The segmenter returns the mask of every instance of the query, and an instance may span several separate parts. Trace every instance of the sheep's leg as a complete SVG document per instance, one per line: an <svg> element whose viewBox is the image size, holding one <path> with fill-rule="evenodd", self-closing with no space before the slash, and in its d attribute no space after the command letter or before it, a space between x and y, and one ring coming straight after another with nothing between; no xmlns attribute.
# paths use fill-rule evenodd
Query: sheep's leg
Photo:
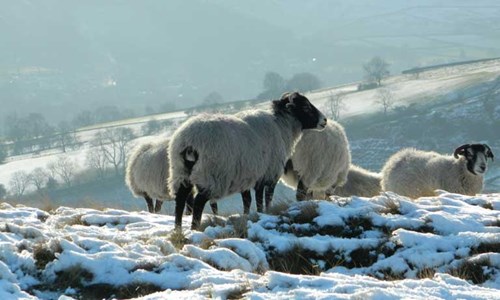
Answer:
<svg viewBox="0 0 500 300"><path fill-rule="evenodd" d="M243 200L244 214L249 214L249 212L251 204L252 199L251 198L251 192L250 190L246 190L241 193L242 199Z"/></svg>
<svg viewBox="0 0 500 300"><path fill-rule="evenodd" d="M214 215L218 215L218 204L216 202L212 202L210 203L211 209Z"/></svg>
<svg viewBox="0 0 500 300"><path fill-rule="evenodd" d="M190 192L186 200L186 215L191 215L193 211L193 203L194 199L193 192Z"/></svg>
<svg viewBox="0 0 500 300"><path fill-rule="evenodd" d="M155 208L155 213L159 213L161 209L163 202L164 201L156 199Z"/></svg>
<svg viewBox="0 0 500 300"><path fill-rule="evenodd" d="M270 207L274 193L275 187L276 187L276 183L273 183L266 186L265 195L265 201L266 211L268 211Z"/></svg>
<svg viewBox="0 0 500 300"><path fill-rule="evenodd" d="M256 200L257 212L262 213L263 211L263 197L265 185L263 183L261 184L257 184L255 187L255 196Z"/></svg>
<svg viewBox="0 0 500 300"><path fill-rule="evenodd" d="M297 201L301 201L306 200L307 196L307 188L302 181L303 180L299 180L296 192L296 199Z"/></svg>
<svg viewBox="0 0 500 300"><path fill-rule="evenodd" d="M186 182L185 185L181 185L179 189L178 189L176 193L175 204L175 224L176 228L181 228L182 224L182 217L187 199L192 192L192 188L193 188L192 184Z"/></svg>
<svg viewBox="0 0 500 300"><path fill-rule="evenodd" d="M155 212L154 211L153 199L149 197L150 196L146 194L145 196L144 194L144 198L147 204L148 210L151 213Z"/></svg>
<svg viewBox="0 0 500 300"><path fill-rule="evenodd" d="M197 230L199 228L201 221L203 210L207 201L209 200L207 193L203 192L199 192L196 196L194 200L193 212L191 229L193 230Z"/></svg>

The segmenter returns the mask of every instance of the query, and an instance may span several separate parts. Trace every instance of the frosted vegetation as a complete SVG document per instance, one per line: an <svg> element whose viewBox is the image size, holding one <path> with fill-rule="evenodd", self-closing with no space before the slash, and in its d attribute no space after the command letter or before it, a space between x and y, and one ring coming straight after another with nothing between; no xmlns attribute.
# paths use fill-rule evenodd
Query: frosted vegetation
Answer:
<svg viewBox="0 0 500 300"><path fill-rule="evenodd" d="M155 299L175 297L181 299L256 297L261 299L316 298L380 298L395 297L399 298L494 299L500 288L500 194L480 195L472 197L442 192L439 196L419 199L414 201L392 194L371 198L339 198L328 201L310 201L284 205L277 204L269 214L231 215L220 217L205 215L201 231L189 231L190 217L184 217L184 232L174 231L174 216L108 209L101 210L61 207L49 212L34 208L1 204L0 217L0 298L53 299L63 295L77 299L117 297Z"/></svg>

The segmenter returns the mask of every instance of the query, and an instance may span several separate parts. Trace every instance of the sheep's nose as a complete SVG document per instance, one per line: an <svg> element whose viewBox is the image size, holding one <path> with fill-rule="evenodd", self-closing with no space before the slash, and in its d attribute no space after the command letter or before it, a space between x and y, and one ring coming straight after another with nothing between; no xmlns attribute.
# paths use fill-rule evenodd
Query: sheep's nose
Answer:
<svg viewBox="0 0 500 300"><path fill-rule="evenodd" d="M480 166L481 171L485 171L486 169L486 165L483 164L481 165Z"/></svg>

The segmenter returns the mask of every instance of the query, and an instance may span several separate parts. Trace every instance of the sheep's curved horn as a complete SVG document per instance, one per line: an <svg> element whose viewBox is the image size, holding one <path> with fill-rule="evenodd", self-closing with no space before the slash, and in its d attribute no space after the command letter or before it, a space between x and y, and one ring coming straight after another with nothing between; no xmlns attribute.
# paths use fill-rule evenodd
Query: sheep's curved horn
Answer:
<svg viewBox="0 0 500 300"><path fill-rule="evenodd" d="M483 144L483 146L487 149L486 153L486 157L491 158L492 161L494 161L494 157L493 153L491 149L487 144Z"/></svg>
<svg viewBox="0 0 500 300"><path fill-rule="evenodd" d="M462 145L455 149L453 156L458 159L459 157L459 155L464 155L465 150L470 147L470 144L466 144Z"/></svg>

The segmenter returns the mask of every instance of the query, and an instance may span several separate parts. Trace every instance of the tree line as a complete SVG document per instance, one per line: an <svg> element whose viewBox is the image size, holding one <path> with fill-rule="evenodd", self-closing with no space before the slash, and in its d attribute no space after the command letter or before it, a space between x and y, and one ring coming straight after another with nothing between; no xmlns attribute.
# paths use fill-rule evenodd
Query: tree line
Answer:
<svg viewBox="0 0 500 300"><path fill-rule="evenodd" d="M17 171L12 174L9 183L10 189L7 191L4 185L0 185L0 199L8 195L15 198L20 198L24 196L28 190L32 190L39 195L43 195L59 188L68 188L72 186L77 182L80 184L93 181L105 179L109 177L123 177L127 156L130 146L130 142L137 137L130 128L110 128L98 132L92 140L83 160L72 158L67 155L60 156L55 160L50 162L44 167L39 167L34 169L30 172L22 171ZM84 161L84 166L80 166L80 161Z"/></svg>

